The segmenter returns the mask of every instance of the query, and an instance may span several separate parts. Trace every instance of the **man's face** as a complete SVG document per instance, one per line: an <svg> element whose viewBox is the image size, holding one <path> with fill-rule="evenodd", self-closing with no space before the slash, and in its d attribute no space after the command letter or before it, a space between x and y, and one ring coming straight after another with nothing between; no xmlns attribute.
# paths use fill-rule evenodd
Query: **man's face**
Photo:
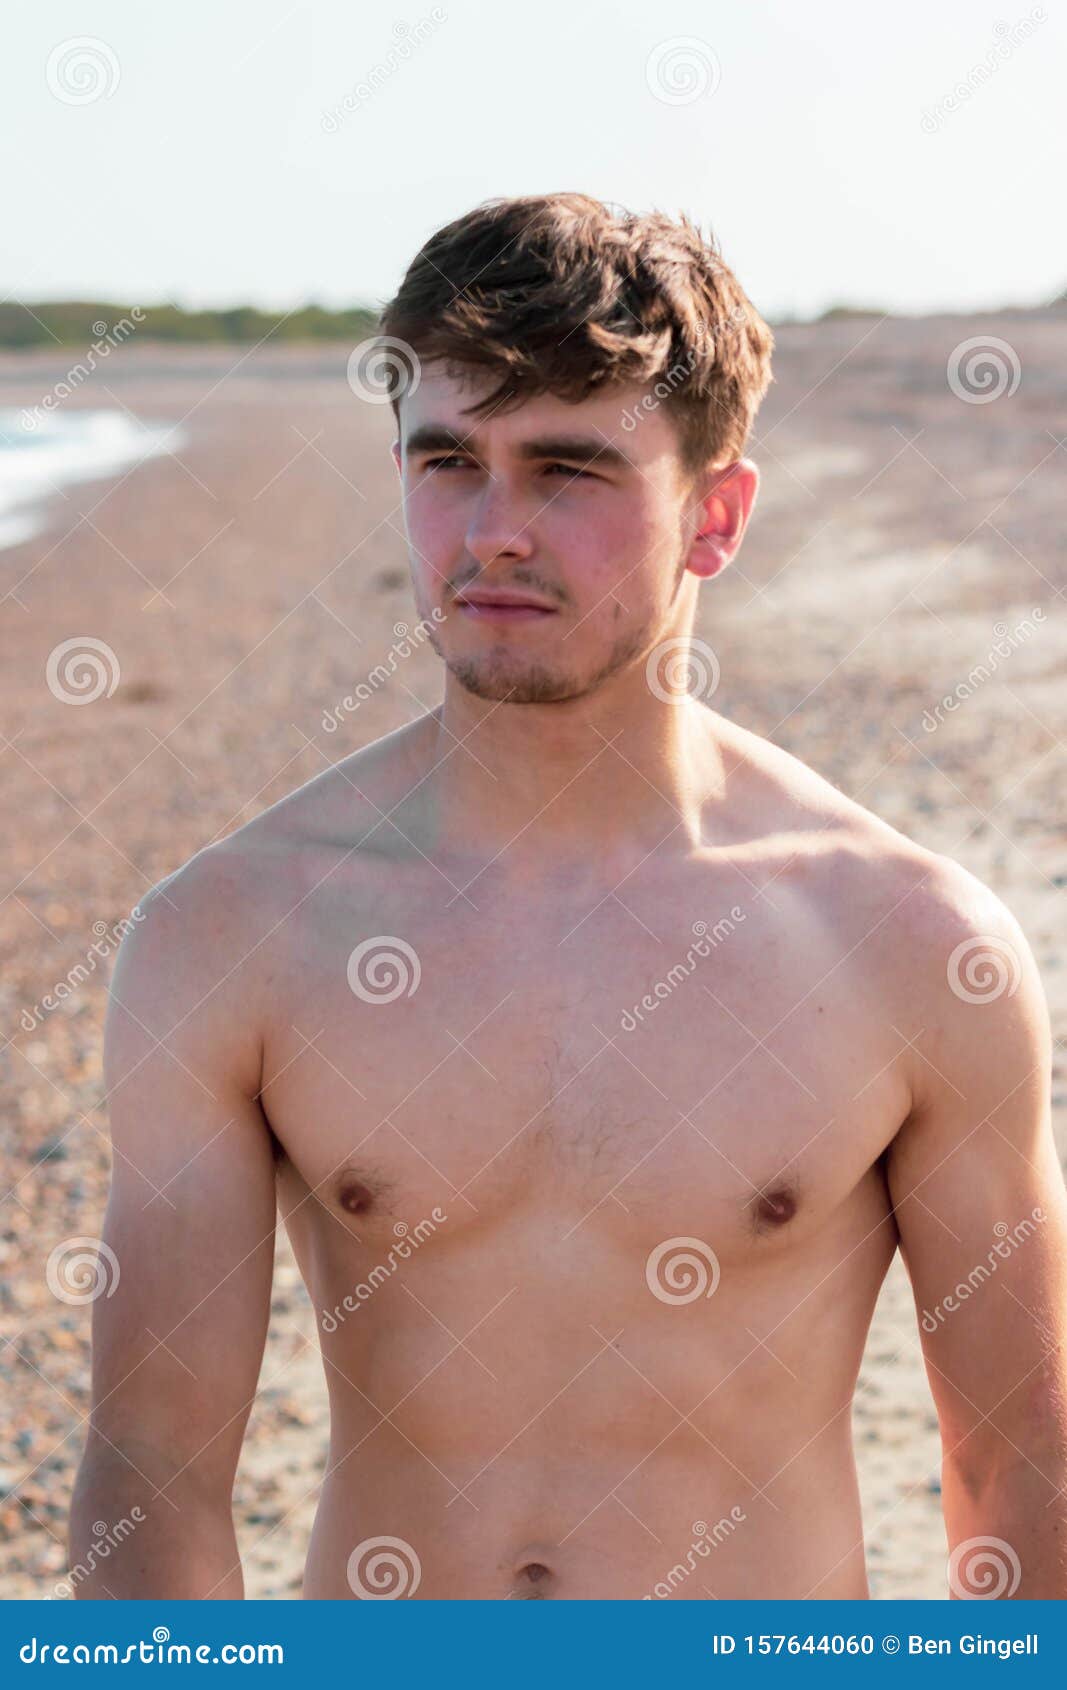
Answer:
<svg viewBox="0 0 1067 1690"><path fill-rule="evenodd" d="M418 614L432 621L431 641L460 685L480 698L521 703L555 702L585 696L671 634L689 631L697 574L714 574L740 541L730 502L744 504L741 529L755 490L755 467L748 497L702 498L702 483L684 471L676 428L664 408L633 410L649 390L641 386L619 387L576 404L546 394L483 418L464 411L485 389L430 366L400 405L400 439L393 451L401 473ZM627 432L623 417L639 419Z"/></svg>

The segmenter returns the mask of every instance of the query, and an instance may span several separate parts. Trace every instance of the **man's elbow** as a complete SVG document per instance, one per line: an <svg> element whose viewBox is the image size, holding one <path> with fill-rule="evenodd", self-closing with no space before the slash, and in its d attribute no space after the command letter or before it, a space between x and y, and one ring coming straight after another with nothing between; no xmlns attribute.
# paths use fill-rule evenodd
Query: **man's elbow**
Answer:
<svg viewBox="0 0 1067 1690"><path fill-rule="evenodd" d="M193 1599L242 1597L243 1584L232 1519L229 1485L202 1481L173 1457L142 1441L115 1446L93 1437L82 1458L72 1496L68 1536L69 1569L62 1583L72 1597L86 1599Z"/></svg>

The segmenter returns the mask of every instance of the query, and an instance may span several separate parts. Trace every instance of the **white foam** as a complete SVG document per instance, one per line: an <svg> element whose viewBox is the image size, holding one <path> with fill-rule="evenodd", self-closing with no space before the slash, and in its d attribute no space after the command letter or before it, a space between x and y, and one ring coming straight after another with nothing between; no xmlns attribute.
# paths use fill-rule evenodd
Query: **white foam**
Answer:
<svg viewBox="0 0 1067 1690"><path fill-rule="evenodd" d="M183 441L178 431L163 423L144 423L117 409L76 409L43 411L36 407L0 410L0 548L23 543L47 525L43 502L65 485L108 477L130 465L174 450Z"/></svg>

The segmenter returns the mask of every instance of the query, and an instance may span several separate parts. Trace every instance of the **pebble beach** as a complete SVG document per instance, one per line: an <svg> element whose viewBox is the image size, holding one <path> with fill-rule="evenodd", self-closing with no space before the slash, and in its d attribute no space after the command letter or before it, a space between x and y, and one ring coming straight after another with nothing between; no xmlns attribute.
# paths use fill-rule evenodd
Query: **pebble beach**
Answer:
<svg viewBox="0 0 1067 1690"><path fill-rule="evenodd" d="M118 926L153 884L337 760L439 702L441 666L428 644L414 647L387 684L363 689L356 710L342 705L414 622L391 443L391 409L356 396L345 377L350 346L170 346L133 339L64 401L63 411L106 410L152 431L154 453L100 478L41 487L33 534L0 550L5 825L0 894L0 1228L0 1598L65 1596L66 1520L89 1407L90 1307L56 1297L46 1267L57 1246L100 1233L110 1174L101 1036ZM722 667L714 708L793 753L901 831L961 862L1007 902L1030 940L1046 987L1056 1045L1052 1104L1061 1160L1067 1153L1067 806L1067 569L1062 540L1067 309L963 317L844 316L778 329L773 381L750 449L763 477L756 511L736 564L704 589L698 629ZM906 1273L895 1260L878 1303L855 1401L854 1428L873 1597L941 1598L946 1591L937 1430ZM236 1483L234 1513L249 1598L297 1597L328 1444L327 1405L313 1314L283 1232L279 1228L269 1338ZM75 354L0 352L0 408L36 407L62 383ZM74 703L49 682L49 660L63 643L89 640L107 676L101 696Z"/></svg>

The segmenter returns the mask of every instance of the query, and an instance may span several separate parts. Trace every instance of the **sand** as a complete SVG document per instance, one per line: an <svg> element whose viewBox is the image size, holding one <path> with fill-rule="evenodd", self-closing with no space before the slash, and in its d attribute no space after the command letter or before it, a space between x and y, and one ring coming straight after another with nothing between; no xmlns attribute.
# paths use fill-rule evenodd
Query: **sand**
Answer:
<svg viewBox="0 0 1067 1690"><path fill-rule="evenodd" d="M49 1597L65 1571L65 1522L88 1409L90 1309L58 1303L46 1286L45 1263L54 1244L101 1229L109 1166L101 1072L101 1034L110 957L39 1021L34 1008L154 882L335 760L438 702L441 672L431 651L421 650L332 734L322 720L389 649L396 625L413 620L388 442L389 411L355 400L344 378L348 348L169 348L131 342L66 403L126 406L143 420L182 422L181 452L53 498L45 533L0 555L0 658L6 683L4 771L8 821L0 916L0 992L4 1028L0 1216L0 1373L16 1404L13 1433L0 1444L0 1595ZM1067 315L1037 312L976 319L853 320L784 329L753 452L764 476L759 508L737 564L704 593L700 629L723 663L716 708L784 746L920 842L954 856L1002 895L1024 925L1043 973L1058 1041L1067 1033L1061 892L1067 876L1064 812L1065 621L1059 400L1067 373ZM896 1262L879 1301L857 1395L854 1424L874 1596L944 1596L945 1543L938 1494L939 1440L905 1274ZM249 1597L296 1596L327 1447L327 1410L311 1308L280 1233L269 1339L234 1496ZM61 704L45 685L46 658L60 641L86 635L108 642L122 671L113 695L84 708ZM945 375L952 349L981 332L1010 343L1022 366L1018 391L978 405L953 395ZM0 355L0 406L37 403L75 360L64 354ZM931 733L923 719L988 654L998 622L1015 629L1026 618L1033 628ZM1053 1082L1059 1144L1067 1138L1063 1042Z"/></svg>

